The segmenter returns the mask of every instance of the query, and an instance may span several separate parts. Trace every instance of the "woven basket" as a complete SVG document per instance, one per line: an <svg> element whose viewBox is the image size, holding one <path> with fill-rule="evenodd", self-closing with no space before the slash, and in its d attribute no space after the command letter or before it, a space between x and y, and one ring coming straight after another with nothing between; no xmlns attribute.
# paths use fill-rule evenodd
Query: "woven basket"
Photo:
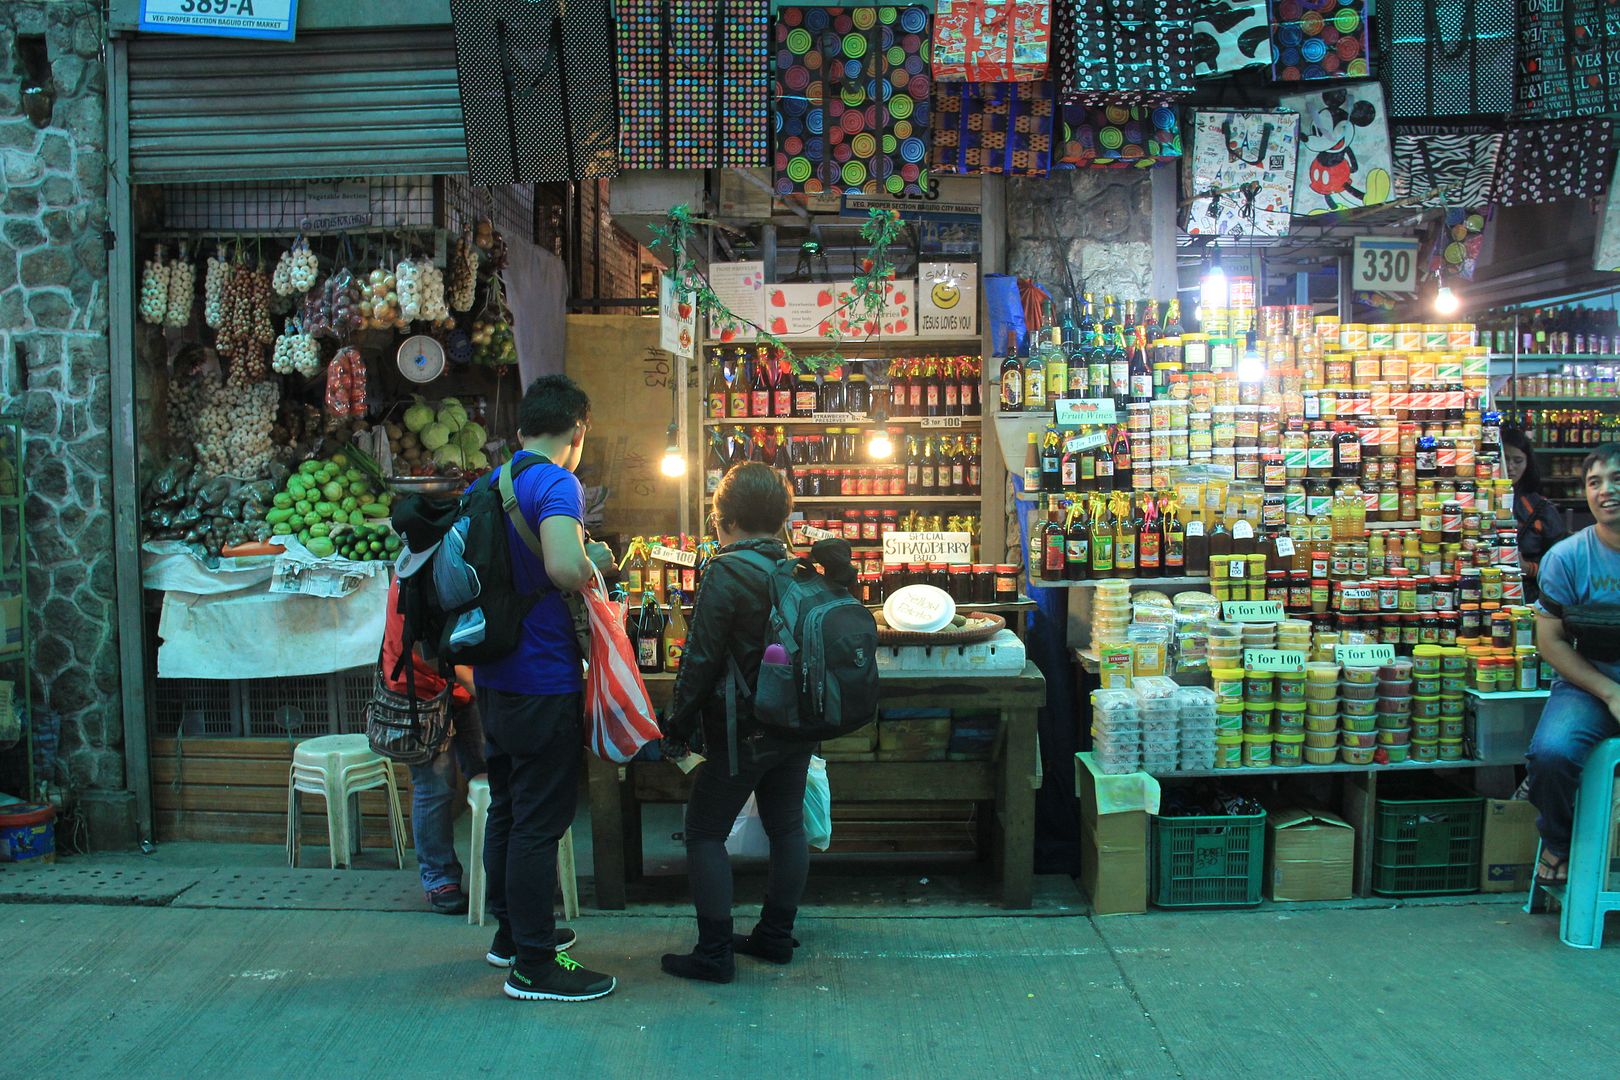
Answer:
<svg viewBox="0 0 1620 1080"><path fill-rule="evenodd" d="M881 644L890 645L966 645L988 640L1006 627L1005 619L998 614L968 611L960 613L966 618L989 620L986 625L964 628L952 628L930 633L894 630L884 625L881 612L876 613L878 625L878 638Z"/></svg>

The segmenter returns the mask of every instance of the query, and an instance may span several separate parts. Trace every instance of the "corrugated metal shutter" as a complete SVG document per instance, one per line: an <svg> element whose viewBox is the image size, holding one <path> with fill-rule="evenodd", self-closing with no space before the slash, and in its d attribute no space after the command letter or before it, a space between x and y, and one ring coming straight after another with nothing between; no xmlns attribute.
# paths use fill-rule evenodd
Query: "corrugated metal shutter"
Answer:
<svg viewBox="0 0 1620 1080"><path fill-rule="evenodd" d="M130 169L133 182L185 182L466 172L467 165L453 35L445 28L302 34L295 43L208 41L178 37L136 37L129 46Z"/></svg>

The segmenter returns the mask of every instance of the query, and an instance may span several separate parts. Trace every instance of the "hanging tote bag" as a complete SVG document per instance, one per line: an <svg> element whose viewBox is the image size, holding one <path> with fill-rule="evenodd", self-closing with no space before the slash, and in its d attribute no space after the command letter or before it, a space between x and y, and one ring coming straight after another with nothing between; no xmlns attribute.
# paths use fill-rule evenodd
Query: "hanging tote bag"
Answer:
<svg viewBox="0 0 1620 1080"><path fill-rule="evenodd" d="M1191 38L1195 77L1202 79L1220 76L1252 67L1268 67L1272 64L1271 27L1268 0L1196 0L1194 5Z"/></svg>
<svg viewBox="0 0 1620 1080"><path fill-rule="evenodd" d="M930 47L928 10L922 6L888 7L784 7L779 10L774 35L776 51L774 172L777 195L840 193L922 197L928 194L932 84L928 62Z"/></svg>
<svg viewBox="0 0 1620 1080"><path fill-rule="evenodd" d="M1279 82L1293 82L1364 78L1371 74L1367 32L1367 14L1365 0L1273 0L1271 20L1272 33L1273 79Z"/></svg>
<svg viewBox="0 0 1620 1080"><path fill-rule="evenodd" d="M588 587L582 594L591 629L591 640L586 681L587 745L601 759L617 763L627 763L646 744L662 737L650 699L637 666L634 648L625 629L625 604L610 600L601 574L597 571L594 588Z"/></svg>
<svg viewBox="0 0 1620 1080"><path fill-rule="evenodd" d="M1289 231L1298 148L1299 117L1294 113L1199 110L1192 115L1193 149L1190 168L1185 171L1189 209L1184 232L1196 236L1285 236Z"/></svg>
<svg viewBox="0 0 1620 1080"><path fill-rule="evenodd" d="M450 0L461 103L471 179L478 186L560 182L613 176L618 172L619 124L612 0Z"/></svg>
<svg viewBox="0 0 1620 1080"><path fill-rule="evenodd" d="M1606 0L1562 0L1558 3L1524 3L1517 35L1519 40L1518 118L1547 120L1569 118L1616 111L1620 96L1608 74L1611 51L1620 44L1620 6Z"/></svg>
<svg viewBox="0 0 1620 1080"><path fill-rule="evenodd" d="M1153 107L1115 105L1104 107L1067 104L1062 107L1062 138L1053 168L1148 168L1167 162L1177 162L1182 156L1182 137L1176 109L1168 105Z"/></svg>
<svg viewBox="0 0 1620 1080"><path fill-rule="evenodd" d="M1388 12L1381 17L1383 59L1380 65L1386 86L1390 116L1396 118L1431 118L1511 113L1515 107L1517 0L1389 0Z"/></svg>
<svg viewBox="0 0 1620 1080"><path fill-rule="evenodd" d="M1478 206L1492 201L1503 136L1501 132L1415 127L1402 127L1393 134L1394 190L1396 198L1418 206L1437 208Z"/></svg>
<svg viewBox="0 0 1620 1080"><path fill-rule="evenodd" d="M768 165L771 73L769 0L617 0L617 72L621 106L620 165L629 169L751 168Z"/></svg>
<svg viewBox="0 0 1620 1080"><path fill-rule="evenodd" d="M1045 175L1052 168L1055 102L1050 81L1007 83L935 83L933 102L933 171L954 174Z"/></svg>
<svg viewBox="0 0 1620 1080"><path fill-rule="evenodd" d="M1490 205L1450 207L1435 221L1428 243L1426 270L1431 277L1444 273L1446 279L1473 280L1479 256L1483 248L1485 232L1494 213Z"/></svg>
<svg viewBox="0 0 1620 1080"><path fill-rule="evenodd" d="M1594 197L1602 193L1609 180L1614 155L1613 126L1608 119L1581 119L1509 128L1499 160L1496 187L1497 205L1508 207L1583 197Z"/></svg>
<svg viewBox="0 0 1620 1080"><path fill-rule="evenodd" d="M1192 0L1058 0L1061 17L1058 21L1058 81L1062 99L1090 104L1161 104L1193 91Z"/></svg>
<svg viewBox="0 0 1620 1080"><path fill-rule="evenodd" d="M1051 41L1049 0L938 0L933 25L932 75L936 82L1006 82L1040 80L1047 76Z"/></svg>
<svg viewBox="0 0 1620 1080"><path fill-rule="evenodd" d="M1393 161L1382 86L1375 82L1333 84L1280 99L1280 106L1300 114L1300 148L1295 181L1294 214L1315 215L1389 202L1393 194Z"/></svg>

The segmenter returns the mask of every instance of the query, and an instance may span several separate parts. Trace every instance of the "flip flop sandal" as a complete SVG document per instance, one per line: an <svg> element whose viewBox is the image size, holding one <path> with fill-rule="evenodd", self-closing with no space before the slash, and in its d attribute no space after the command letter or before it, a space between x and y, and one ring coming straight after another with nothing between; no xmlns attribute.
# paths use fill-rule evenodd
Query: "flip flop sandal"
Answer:
<svg viewBox="0 0 1620 1080"><path fill-rule="evenodd" d="M1568 883L1568 859L1544 851L1537 866L1536 881L1539 886L1554 886Z"/></svg>

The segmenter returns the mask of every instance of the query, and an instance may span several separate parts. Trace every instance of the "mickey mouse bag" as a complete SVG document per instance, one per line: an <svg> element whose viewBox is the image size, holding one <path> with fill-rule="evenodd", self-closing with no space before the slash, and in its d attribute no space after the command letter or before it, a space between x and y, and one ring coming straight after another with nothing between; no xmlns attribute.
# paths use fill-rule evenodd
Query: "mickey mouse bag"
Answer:
<svg viewBox="0 0 1620 1080"><path fill-rule="evenodd" d="M1302 217L1385 203L1393 199L1393 163L1382 84L1370 83L1343 85L1282 98L1280 105L1300 114L1299 151L1295 181L1293 213Z"/></svg>

